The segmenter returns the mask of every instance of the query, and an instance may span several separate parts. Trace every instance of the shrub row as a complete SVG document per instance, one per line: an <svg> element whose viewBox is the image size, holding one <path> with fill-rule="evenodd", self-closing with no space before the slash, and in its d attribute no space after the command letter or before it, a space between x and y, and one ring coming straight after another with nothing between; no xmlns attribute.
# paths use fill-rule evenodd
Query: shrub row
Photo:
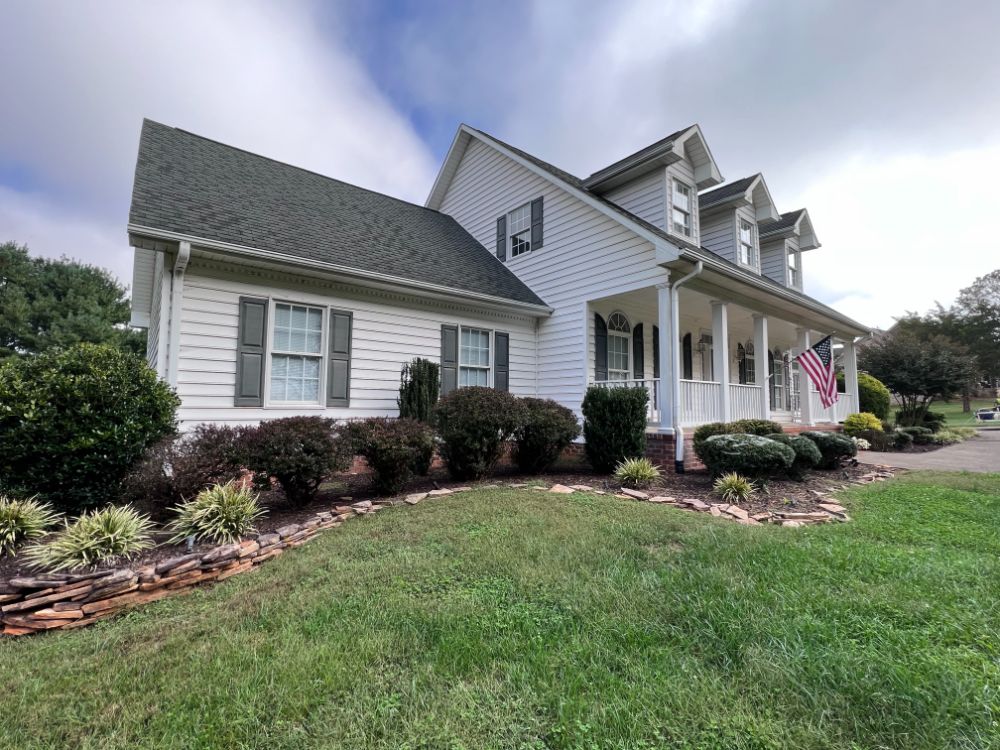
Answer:
<svg viewBox="0 0 1000 750"><path fill-rule="evenodd" d="M746 420L741 422L708 424L697 429L694 436L695 452L713 475L718 476L734 472L745 476L758 477L785 475L800 478L809 468L832 469L839 465L842 459L856 455L857 447L852 439L840 433L809 431L796 436L784 434L776 423L760 420Z"/></svg>

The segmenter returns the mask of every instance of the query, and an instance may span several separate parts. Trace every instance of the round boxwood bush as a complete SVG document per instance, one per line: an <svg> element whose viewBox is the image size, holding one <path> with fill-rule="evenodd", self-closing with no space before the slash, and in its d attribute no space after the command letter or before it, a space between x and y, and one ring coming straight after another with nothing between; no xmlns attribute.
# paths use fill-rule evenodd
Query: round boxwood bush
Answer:
<svg viewBox="0 0 1000 750"><path fill-rule="evenodd" d="M897 430L891 433L891 435L893 446L896 450L904 450L911 447L914 442L913 436L909 433Z"/></svg>
<svg viewBox="0 0 1000 750"><path fill-rule="evenodd" d="M400 491L416 472L427 470L423 467L429 467L434 448L433 435L428 427L415 419L374 417L349 423L347 428L356 454L364 457L373 474L373 483L376 490L383 494L393 494Z"/></svg>
<svg viewBox="0 0 1000 750"><path fill-rule="evenodd" d="M514 460L522 472L535 473L548 469L558 458L562 452L580 433L580 427L576 416L573 411L550 399L522 398L521 402L524 407L524 415L523 422L514 433Z"/></svg>
<svg viewBox="0 0 1000 750"><path fill-rule="evenodd" d="M625 459L642 457L645 451L646 437L648 394L645 388L634 387L589 387L583 401L585 451L589 462L596 472L610 473Z"/></svg>
<svg viewBox="0 0 1000 750"><path fill-rule="evenodd" d="M918 426L911 426L898 428L898 432L909 435L912 439L913 444L920 445L930 445L933 441L934 431L928 427Z"/></svg>
<svg viewBox="0 0 1000 750"><path fill-rule="evenodd" d="M139 357L112 347L82 344L67 349L9 360L0 367L0 480L5 490L26 496L37 495L60 510L75 512L116 500L121 480L150 446L176 431L175 412L180 402L170 388Z"/></svg>
<svg viewBox="0 0 1000 750"><path fill-rule="evenodd" d="M791 476L801 478L807 470L814 468L822 462L822 455L814 442L800 435L793 435L782 433L777 433L766 436L770 439L788 446L795 452L795 459L789 471Z"/></svg>
<svg viewBox="0 0 1000 750"><path fill-rule="evenodd" d="M746 419L727 423L719 422L707 423L696 428L692 436L693 448L697 456L704 462L704 457L701 452L704 442L713 435L726 434L748 434L766 436L782 432L782 426L774 421L758 419Z"/></svg>
<svg viewBox="0 0 1000 750"><path fill-rule="evenodd" d="M858 373L857 377L859 401L858 408L859 412L865 412L873 414L880 419L884 420L889 418L891 401L891 395L889 389L878 379L868 373ZM845 378L844 373L840 372L836 376L842 393L844 390Z"/></svg>
<svg viewBox="0 0 1000 750"><path fill-rule="evenodd" d="M452 477L457 480L477 479L489 475L501 458L505 444L523 422L524 407L518 399L508 393L484 387L460 387L439 400L433 411L433 422L441 440L440 453Z"/></svg>
<svg viewBox="0 0 1000 750"><path fill-rule="evenodd" d="M802 432L802 436L814 442L822 455L822 460L817 468L824 469L832 469L838 466L841 459L855 456L858 448L850 438L840 433L816 431Z"/></svg>
<svg viewBox="0 0 1000 750"><path fill-rule="evenodd" d="M763 477L785 473L794 465L795 453L791 447L762 436L736 433L712 435L705 440L702 446L703 455L702 459L713 476L719 476L733 472L749 477Z"/></svg>
<svg viewBox="0 0 1000 750"><path fill-rule="evenodd" d="M844 421L844 432L848 435L854 437L861 437L865 431L882 431L882 421L875 414L863 412L848 415Z"/></svg>

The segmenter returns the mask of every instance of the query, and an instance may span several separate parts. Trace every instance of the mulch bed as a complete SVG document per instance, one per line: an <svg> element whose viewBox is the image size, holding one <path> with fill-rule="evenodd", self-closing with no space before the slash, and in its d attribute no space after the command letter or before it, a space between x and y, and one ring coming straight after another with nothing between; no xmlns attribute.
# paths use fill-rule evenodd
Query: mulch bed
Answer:
<svg viewBox="0 0 1000 750"><path fill-rule="evenodd" d="M876 467L858 463L830 471L809 473L802 482L775 478L761 488L756 496L740 506L751 515L773 512L811 513L821 510L818 503L831 502L829 494L846 486L871 481ZM325 486L318 499L309 505L296 508L288 505L279 491L261 493L261 501L269 512L255 524L260 534L270 533L281 527L302 522L320 511L365 500L381 499L373 490L369 475L362 473L349 473L337 477ZM584 485L611 495L619 493L622 486L610 476L593 473L584 463L561 462L549 473L538 476L524 476L508 465L499 467L495 475L479 484L505 484ZM683 475L667 472L645 492L653 496L662 495L685 499L696 499L710 505L722 502L712 491L712 480L706 470L689 470ZM417 478L408 485L405 494L417 494L456 485L443 468L435 468L428 477ZM133 567L154 564L189 552L187 544L161 545L132 560ZM0 580L38 574L27 565L23 556L0 557ZM191 551L205 553L216 544L195 544Z"/></svg>

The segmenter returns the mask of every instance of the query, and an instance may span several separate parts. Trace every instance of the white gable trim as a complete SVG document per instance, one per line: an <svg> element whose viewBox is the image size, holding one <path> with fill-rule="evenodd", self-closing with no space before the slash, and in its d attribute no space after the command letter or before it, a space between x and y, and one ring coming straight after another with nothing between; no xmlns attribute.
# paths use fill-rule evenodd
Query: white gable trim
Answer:
<svg viewBox="0 0 1000 750"><path fill-rule="evenodd" d="M723 178L699 125L695 124L674 140L672 149L679 158L683 158L688 141L696 138L708 157L704 160L696 161L688 157L694 167L695 179L699 190L714 186L722 183Z"/></svg>
<svg viewBox="0 0 1000 750"><path fill-rule="evenodd" d="M491 138L463 124L459 129L427 200L424 206L439 211L448 187L471 137L489 146L529 171L562 189L595 210L629 229L653 245L660 263L674 260L679 256L680 248L664 239L588 193L518 155Z"/></svg>

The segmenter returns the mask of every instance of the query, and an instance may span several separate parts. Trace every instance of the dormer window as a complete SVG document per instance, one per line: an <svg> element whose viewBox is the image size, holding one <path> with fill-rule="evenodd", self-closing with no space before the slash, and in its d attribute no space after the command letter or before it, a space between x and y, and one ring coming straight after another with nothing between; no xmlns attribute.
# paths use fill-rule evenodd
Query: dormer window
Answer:
<svg viewBox="0 0 1000 750"><path fill-rule="evenodd" d="M674 180L672 215L673 232L691 237L692 231L691 213L692 209L692 189L687 185L677 180Z"/></svg>
<svg viewBox="0 0 1000 750"><path fill-rule="evenodd" d="M508 214L508 228L510 248L510 255L513 258L531 251L531 203L527 203Z"/></svg>
<svg viewBox="0 0 1000 750"><path fill-rule="evenodd" d="M799 257L798 253L793 252L788 254L788 285L793 288L799 288L800 284L800 280Z"/></svg>
<svg viewBox="0 0 1000 750"><path fill-rule="evenodd" d="M753 224L741 218L739 233L739 260L742 265L756 267L756 261L754 247L754 228Z"/></svg>

